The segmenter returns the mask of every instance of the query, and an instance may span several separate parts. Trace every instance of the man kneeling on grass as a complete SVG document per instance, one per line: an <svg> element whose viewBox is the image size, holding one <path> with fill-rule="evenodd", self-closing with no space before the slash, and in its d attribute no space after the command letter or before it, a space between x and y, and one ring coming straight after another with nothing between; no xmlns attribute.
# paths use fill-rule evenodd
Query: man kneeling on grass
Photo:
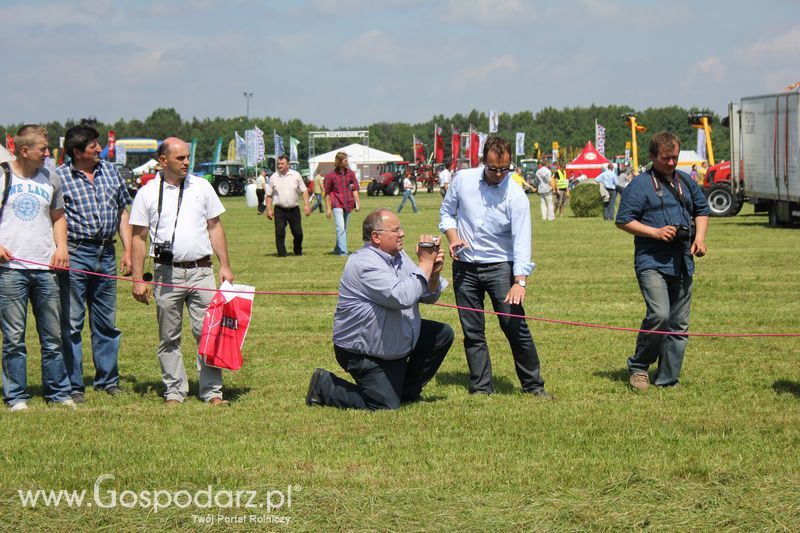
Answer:
<svg viewBox="0 0 800 533"><path fill-rule="evenodd" d="M344 408L369 409L398 409L402 403L419 401L422 389L435 374L454 340L454 333L449 325L420 318L419 302L434 304L447 284L440 276L444 261L444 252L439 249L439 242L430 235L421 235L416 251L420 263L417 267L403 249L404 232L396 215L388 210L376 210L366 217L363 224L364 246L349 257L340 281L338 301L334 318L333 339L336 358L341 367L354 377L355 385L319 367L313 371L306 398L307 405L326 405Z"/></svg>

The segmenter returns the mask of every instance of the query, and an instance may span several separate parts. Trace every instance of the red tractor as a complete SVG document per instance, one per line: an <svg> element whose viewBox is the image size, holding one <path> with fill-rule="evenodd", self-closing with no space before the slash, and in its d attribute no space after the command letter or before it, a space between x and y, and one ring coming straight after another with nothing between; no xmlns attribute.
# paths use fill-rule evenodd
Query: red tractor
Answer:
<svg viewBox="0 0 800 533"><path fill-rule="evenodd" d="M722 217L733 216L739 213L746 199L743 194L743 174L740 170L740 184L731 184L731 161L725 161L708 168L703 184L703 189L708 201L712 216Z"/></svg>
<svg viewBox="0 0 800 533"><path fill-rule="evenodd" d="M367 188L367 192L368 196L377 196L382 193L387 196L397 196L401 194L403 190L402 184L406 169L412 168L410 162L405 161L399 162L389 162L379 166L379 176L371 181ZM417 185L415 180L413 180L413 190L416 194Z"/></svg>

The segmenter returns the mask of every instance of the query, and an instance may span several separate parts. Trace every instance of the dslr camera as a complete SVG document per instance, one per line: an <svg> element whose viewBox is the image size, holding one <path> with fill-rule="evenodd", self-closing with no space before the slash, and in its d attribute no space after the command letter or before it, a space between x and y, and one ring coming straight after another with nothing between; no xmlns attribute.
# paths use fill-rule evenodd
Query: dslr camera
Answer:
<svg viewBox="0 0 800 533"><path fill-rule="evenodd" d="M174 256L171 242L153 242L154 255L156 259L167 262L172 262Z"/></svg>
<svg viewBox="0 0 800 533"><path fill-rule="evenodd" d="M683 242L691 241L692 237L690 228L685 225L680 225L676 224L672 226L676 229L675 240Z"/></svg>

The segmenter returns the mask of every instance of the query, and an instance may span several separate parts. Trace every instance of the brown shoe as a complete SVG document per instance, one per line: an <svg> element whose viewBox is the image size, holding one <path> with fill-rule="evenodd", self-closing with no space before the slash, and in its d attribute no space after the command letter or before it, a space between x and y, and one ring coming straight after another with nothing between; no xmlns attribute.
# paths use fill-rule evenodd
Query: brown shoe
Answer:
<svg viewBox="0 0 800 533"><path fill-rule="evenodd" d="M223 399L223 398L219 397L215 397L213 398L207 402L209 406L225 406L229 405L229 401Z"/></svg>
<svg viewBox="0 0 800 533"><path fill-rule="evenodd" d="M647 372L641 371L636 371L631 373L629 379L629 383L632 388L636 390L644 390L648 388L649 384L649 377Z"/></svg>
<svg viewBox="0 0 800 533"><path fill-rule="evenodd" d="M168 399L167 401L166 399L165 405L170 406L175 406L180 405L181 402L177 400L173 399Z"/></svg>

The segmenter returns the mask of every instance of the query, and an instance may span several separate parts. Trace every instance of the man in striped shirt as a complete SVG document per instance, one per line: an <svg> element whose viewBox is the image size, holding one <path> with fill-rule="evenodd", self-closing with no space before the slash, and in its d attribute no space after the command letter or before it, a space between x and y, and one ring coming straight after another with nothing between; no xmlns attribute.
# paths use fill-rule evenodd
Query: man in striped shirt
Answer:
<svg viewBox="0 0 800 533"><path fill-rule="evenodd" d="M131 269L131 232L126 207L133 202L115 165L100 159L101 148L98 131L88 125L78 125L66 131L64 148L71 161L58 167L56 171L62 182L67 224L70 265L73 269L112 276L116 274L115 234L119 233L123 248L121 268L123 274L128 275ZM71 271L60 273L61 303L61 321L65 360L70 382L72 399L77 403L84 403L83 362L81 334L84 324L86 306L89 311L93 360L95 368L94 388L114 396L120 393L118 367L118 355L121 333L116 327L116 279Z"/></svg>

